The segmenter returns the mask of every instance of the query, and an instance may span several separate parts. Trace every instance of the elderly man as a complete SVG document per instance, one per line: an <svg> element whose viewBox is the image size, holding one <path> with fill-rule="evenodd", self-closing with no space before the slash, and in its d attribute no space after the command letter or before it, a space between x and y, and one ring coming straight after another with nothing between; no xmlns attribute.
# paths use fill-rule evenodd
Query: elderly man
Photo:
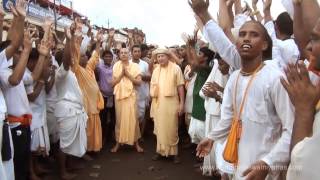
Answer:
<svg viewBox="0 0 320 180"><path fill-rule="evenodd" d="M163 156L174 156L174 163L179 163L180 161L178 155L178 144L179 140L178 135L178 116L182 115L184 107L184 80L182 72L179 66L174 63L170 61L171 56L169 50L165 49L157 49L154 54L159 64L154 70L151 80L150 87L150 94L152 98L151 117L155 118L154 119L154 132L157 137L157 154L152 160L159 160Z"/></svg>

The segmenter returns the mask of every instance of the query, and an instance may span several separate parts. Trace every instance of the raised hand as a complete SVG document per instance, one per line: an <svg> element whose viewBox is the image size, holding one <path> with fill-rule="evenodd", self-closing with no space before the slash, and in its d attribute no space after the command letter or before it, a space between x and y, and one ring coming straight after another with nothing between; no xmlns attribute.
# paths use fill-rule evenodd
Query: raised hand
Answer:
<svg viewBox="0 0 320 180"><path fill-rule="evenodd" d="M52 25L53 25L54 21L51 17L46 17L42 27L43 27L44 31L51 29Z"/></svg>
<svg viewBox="0 0 320 180"><path fill-rule="evenodd" d="M103 32L101 31L99 31L96 36L97 42L100 43L102 42L103 36Z"/></svg>
<svg viewBox="0 0 320 180"><path fill-rule="evenodd" d="M75 23L75 33L73 33L77 36L81 36L82 34L82 28L83 24L80 18L77 17L75 20L74 25Z"/></svg>
<svg viewBox="0 0 320 180"><path fill-rule="evenodd" d="M115 29L110 29L108 34L110 38L111 37L114 37L115 33Z"/></svg>
<svg viewBox="0 0 320 180"><path fill-rule="evenodd" d="M128 38L131 39L133 38L133 32L132 31L128 31Z"/></svg>
<svg viewBox="0 0 320 180"><path fill-rule="evenodd" d="M263 0L263 9L264 11L269 10L270 10L272 4L272 0Z"/></svg>
<svg viewBox="0 0 320 180"><path fill-rule="evenodd" d="M34 31L33 33L31 29L26 29L24 32L23 47L26 50L31 51L32 47L32 43L36 40L33 37L35 33Z"/></svg>
<svg viewBox="0 0 320 180"><path fill-rule="evenodd" d="M72 34L71 33L70 28L65 27L64 30L66 38L69 40L72 38Z"/></svg>
<svg viewBox="0 0 320 180"><path fill-rule="evenodd" d="M5 15L5 14L4 10L2 6L0 6L0 17L4 17Z"/></svg>
<svg viewBox="0 0 320 180"><path fill-rule="evenodd" d="M299 61L298 66L297 68L294 64L289 64L287 68L286 67L285 72L287 79L282 78L281 81L282 84L287 91L293 105L295 106L296 110L306 109L310 110L315 108L320 99L320 85L319 81L317 85L313 85L310 79L308 71L303 61Z"/></svg>
<svg viewBox="0 0 320 180"><path fill-rule="evenodd" d="M22 17L26 17L26 12L27 2L24 0L17 0L16 3L16 10L19 15L20 16Z"/></svg>
<svg viewBox="0 0 320 180"><path fill-rule="evenodd" d="M251 14L252 10L249 4L247 3L249 2L245 2L245 6L243 8L242 13L245 13L249 15Z"/></svg>
<svg viewBox="0 0 320 180"><path fill-rule="evenodd" d="M45 57L49 55L51 46L51 43L50 42L45 40L41 40L41 42L38 48L38 51L40 55L45 56Z"/></svg>
<svg viewBox="0 0 320 180"><path fill-rule="evenodd" d="M208 11L209 5L209 0L189 0L189 4L190 6L197 15L201 14L203 12Z"/></svg>

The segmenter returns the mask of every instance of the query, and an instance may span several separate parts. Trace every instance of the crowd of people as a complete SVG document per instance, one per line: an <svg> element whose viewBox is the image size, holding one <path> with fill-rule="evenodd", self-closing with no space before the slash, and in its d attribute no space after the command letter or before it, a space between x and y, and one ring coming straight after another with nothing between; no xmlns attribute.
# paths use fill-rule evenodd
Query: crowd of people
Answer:
<svg viewBox="0 0 320 180"><path fill-rule="evenodd" d="M92 33L92 28L77 17L70 27L65 27L65 40L58 39L53 26L54 20L46 18L40 30L26 21L26 0L17 0L15 4L10 4L13 19L6 38L0 45L0 180L40 180L39 175L46 172L43 162L54 160L58 163L60 179L73 179L77 176L69 171L77 165L77 159L91 160L93 154L99 153L106 143L115 140L111 153L117 153L123 144L134 147L138 153L144 153L143 142L149 122L153 122L153 132L156 138L154 162L171 156L174 164L183 163L179 157L179 146L182 126L188 131L188 138L183 139L184 148L194 148L202 175L219 177L224 180L239 179L253 180L270 179L274 180L281 179L296 180L320 178L318 168L320 160L317 154L320 149L320 102L320 7L317 0L283 0L284 4L293 6L282 13L274 20L271 14L272 0L263 0L263 12L257 8L258 0L252 0L252 6L247 4L243 8L240 0L219 0L218 21L214 20L208 10L210 0L190 0L189 4L195 15L197 26L193 35L184 36L185 44L181 46L163 47L151 46L135 40L132 34L128 34L129 41L120 48L115 47L114 38L115 30L99 30L97 34ZM2 28L5 13L0 10L0 28ZM200 31L208 43L201 41L197 35ZM82 30L83 26L89 26L86 35Z"/></svg>

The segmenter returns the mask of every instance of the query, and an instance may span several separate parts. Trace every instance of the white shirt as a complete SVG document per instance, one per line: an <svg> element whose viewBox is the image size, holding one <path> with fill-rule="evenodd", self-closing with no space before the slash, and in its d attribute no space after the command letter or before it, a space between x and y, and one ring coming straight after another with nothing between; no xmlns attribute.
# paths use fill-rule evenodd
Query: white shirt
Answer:
<svg viewBox="0 0 320 180"><path fill-rule="evenodd" d="M44 86L43 87L40 93L36 99L35 98L34 102L29 101L30 107L32 112L32 116L31 131L32 131L35 129L41 128L44 125L46 117L46 94ZM27 68L25 74L28 76L32 76L30 71ZM33 90L37 83L37 82L34 82L32 86ZM28 95L30 94L32 93L28 93Z"/></svg>
<svg viewBox="0 0 320 180"><path fill-rule="evenodd" d="M4 95L2 91L2 89L0 89L0 121L3 121L5 119L5 115L7 112L7 108ZM0 54L0 71L3 69L9 68L8 67L7 59L6 54L4 49ZM0 76L4 76L2 75L4 74L0 73ZM1 88L3 88L2 86L1 84Z"/></svg>
<svg viewBox="0 0 320 180"><path fill-rule="evenodd" d="M315 118L313 126L313 134L311 137L307 137L303 140L295 145L295 146L292 151L291 156L291 163L288 170L287 176L287 180L318 180L320 176L319 165L320 167L320 158L319 154L320 150L320 112L316 113Z"/></svg>
<svg viewBox="0 0 320 180"><path fill-rule="evenodd" d="M228 80L228 76L224 76L219 69L219 65L217 60L215 60L214 63L214 65L210 74L205 84L208 82L215 82L222 87L226 87L224 86L226 85ZM206 113L211 115L220 116L220 114L221 104L214 99L215 98L210 98L204 95L202 91L202 89L199 93L200 97L202 97L205 101L205 107ZM219 96L223 94L219 92ZM201 88L203 89L205 85Z"/></svg>
<svg viewBox="0 0 320 180"><path fill-rule="evenodd" d="M141 81L143 82L139 85L141 86L136 86L137 91L139 96L138 100L146 100L149 96L149 83L144 81ZM140 59L138 64L141 72L141 75L145 76L146 75L150 75L149 70L149 64L146 62ZM131 62L133 62L132 59Z"/></svg>
<svg viewBox="0 0 320 180"><path fill-rule="evenodd" d="M249 90L241 118L242 122L242 132L238 150L239 158L239 167L236 176L240 178L241 174L255 162L262 159L265 162L271 167L280 166L284 166L289 162L290 146L294 114L292 105L286 91L280 82L280 77L282 74L279 69L271 65L267 64L257 74ZM224 139L229 133L233 116L233 101L235 81L239 71L235 71L231 76L225 90L223 100L221 111L221 120L208 137L215 140ZM240 76L238 84L237 99L237 108L238 110L246 87L251 76ZM279 174L275 173L273 177Z"/></svg>
<svg viewBox="0 0 320 180"><path fill-rule="evenodd" d="M191 70L189 66L188 65L185 69L184 76L185 80L189 81L187 88L185 103L185 112L192 114L190 113L192 113L193 103L193 91L195 82L197 75L195 72L192 77L189 77L190 72Z"/></svg>
<svg viewBox="0 0 320 180"><path fill-rule="evenodd" d="M56 81L55 81L51 90L46 96L47 111L52 112L54 111L58 98L56 83ZM55 73L57 74L59 66L57 62L53 56L52 60L52 64L56 67Z"/></svg>
<svg viewBox="0 0 320 180"><path fill-rule="evenodd" d="M249 91L241 118L242 122L242 132L238 150L239 158L239 166L236 173L236 179L243 179L242 175L243 171L250 167L254 163L259 160L263 160L271 167L285 165L289 162L289 156L290 152L289 148L291 139L292 130L294 115L292 105L286 91L280 82L280 78L283 73L274 65L274 61L264 63L267 64L258 72L253 82ZM240 69L241 65L241 58L236 48L225 35L221 28L211 19L205 26L204 30L207 34L208 40L215 45L220 56L232 67L236 69ZM230 130L233 116L233 94L235 81L239 71L232 74L226 86L224 93L223 102L221 110L221 119L218 124L209 135L208 137L214 140L226 138ZM239 105L250 77L246 76L240 76L237 93L237 106L239 109ZM277 177L279 173L272 171L267 179Z"/></svg>
<svg viewBox="0 0 320 180"><path fill-rule="evenodd" d="M205 26L204 26L203 30L206 35L206 40L214 46L219 54L232 68L236 69L240 69L241 67L241 58L237 50L235 45L228 39L221 28L213 20L209 20Z"/></svg>
<svg viewBox="0 0 320 180"><path fill-rule="evenodd" d="M83 96L76 77L74 73L70 68L67 72L64 68L63 63L59 68L59 69L56 75L56 81L58 98L58 102L54 113L56 117L64 117L73 116L79 113L82 113L84 109L83 108Z"/></svg>
<svg viewBox="0 0 320 180"><path fill-rule="evenodd" d="M32 114L28 99L27 94L31 94L33 91L33 79L31 75L31 74L25 72L22 81L16 86L11 86L9 82L9 78L12 74L13 73L12 69L6 68L8 69L1 70L0 75L1 87L3 88L3 92L6 100L6 104L8 109L8 114L13 116L20 117L26 114Z"/></svg>
<svg viewBox="0 0 320 180"><path fill-rule="evenodd" d="M282 68L286 67L289 63L291 63L295 64L297 61L299 57L300 53L298 47L293 39L281 40L277 39L275 30L274 23L271 21L270 21L265 24L265 28L267 29L268 33L272 39L273 43L272 58L278 60L279 62L279 67Z"/></svg>

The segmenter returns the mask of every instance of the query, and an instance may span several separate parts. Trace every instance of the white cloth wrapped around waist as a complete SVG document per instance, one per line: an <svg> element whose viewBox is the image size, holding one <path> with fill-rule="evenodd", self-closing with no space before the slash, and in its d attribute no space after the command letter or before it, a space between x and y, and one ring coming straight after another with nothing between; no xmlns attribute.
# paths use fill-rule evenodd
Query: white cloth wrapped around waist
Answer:
<svg viewBox="0 0 320 180"><path fill-rule="evenodd" d="M87 141L86 126L88 117L86 113L82 111L82 114L77 114L76 116L70 117L64 117L58 118L59 129L60 141L60 147L62 151L64 153L78 157L82 157L85 153L87 149Z"/></svg>
<svg viewBox="0 0 320 180"><path fill-rule="evenodd" d="M62 117L71 117L81 113L85 112L83 105L77 102L73 102L68 100L62 100L57 103L56 108L54 112L54 113L57 118Z"/></svg>

